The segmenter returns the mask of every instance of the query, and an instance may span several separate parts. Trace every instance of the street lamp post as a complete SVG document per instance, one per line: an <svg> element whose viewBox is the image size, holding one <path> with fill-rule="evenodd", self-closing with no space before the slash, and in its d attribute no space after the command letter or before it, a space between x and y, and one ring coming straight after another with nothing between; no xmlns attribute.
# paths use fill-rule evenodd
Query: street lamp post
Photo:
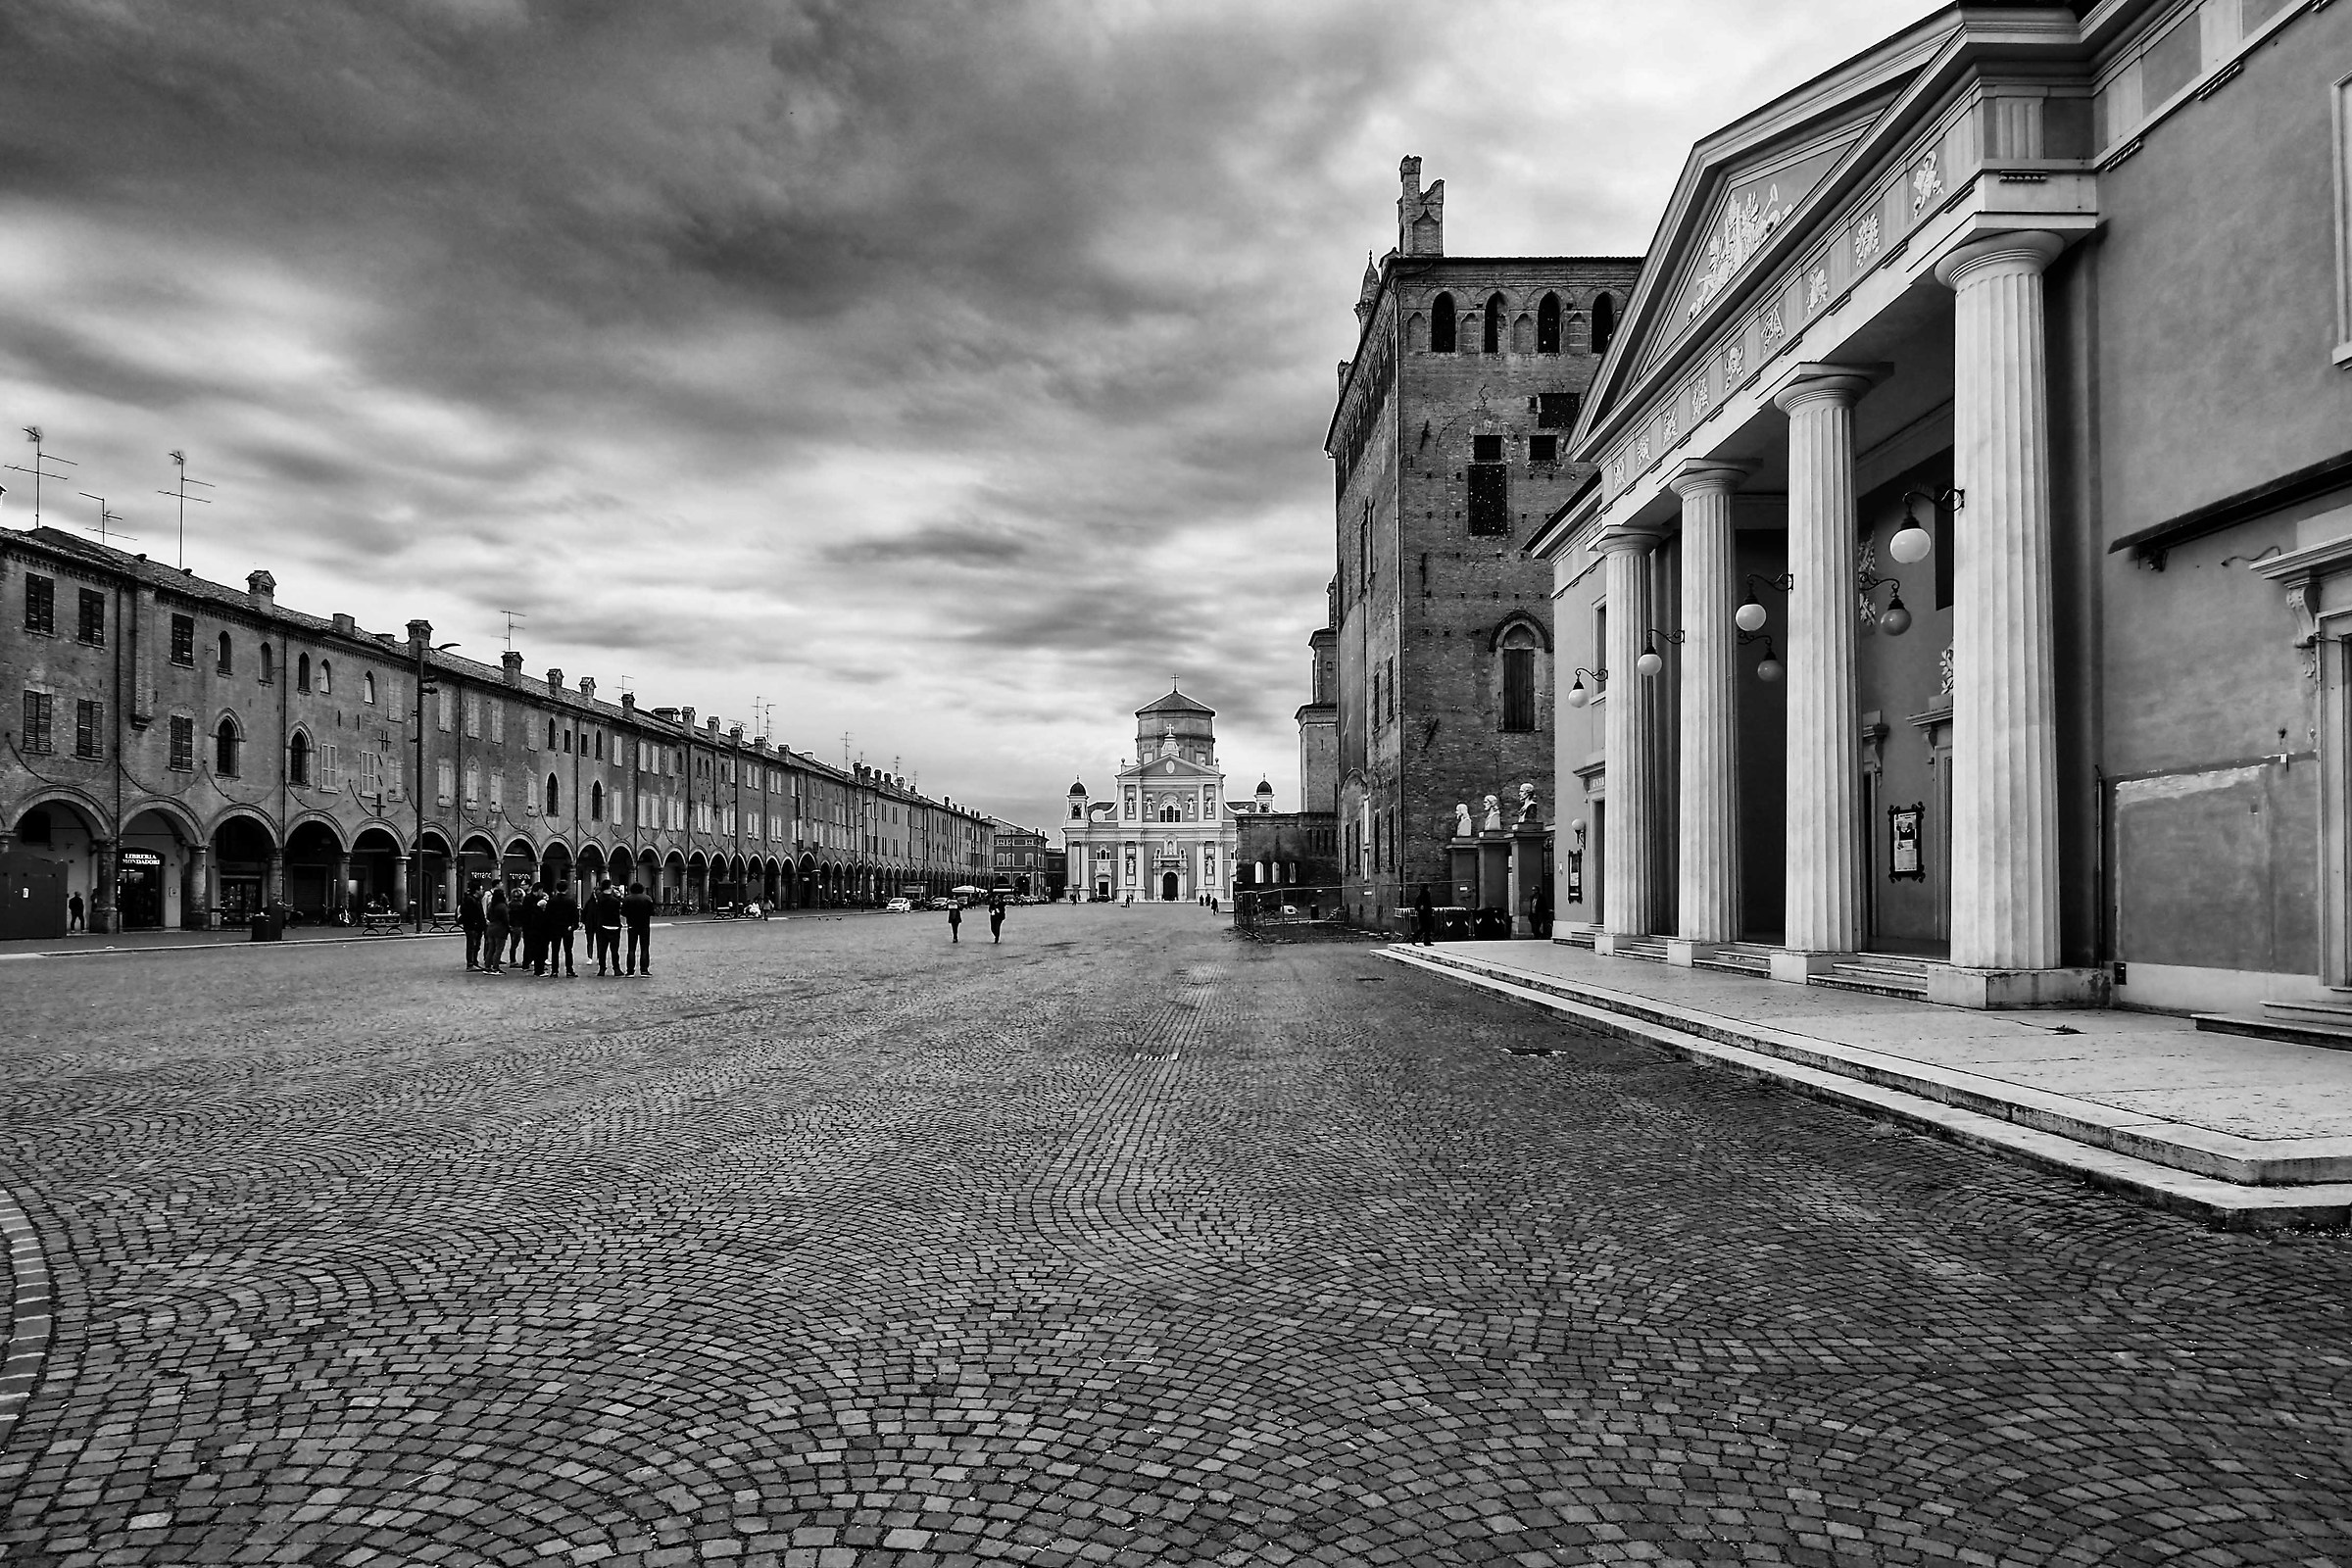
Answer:
<svg viewBox="0 0 2352 1568"><path fill-rule="evenodd" d="M409 892L414 929L420 934L423 928L422 848L421 841L424 822L426 695L437 693L440 687L429 679L428 653L450 650L461 645L456 642L435 646L430 644L431 623L420 620L410 623L416 666L415 708L416 739L416 771L413 793L415 827L410 857L411 871Z"/></svg>

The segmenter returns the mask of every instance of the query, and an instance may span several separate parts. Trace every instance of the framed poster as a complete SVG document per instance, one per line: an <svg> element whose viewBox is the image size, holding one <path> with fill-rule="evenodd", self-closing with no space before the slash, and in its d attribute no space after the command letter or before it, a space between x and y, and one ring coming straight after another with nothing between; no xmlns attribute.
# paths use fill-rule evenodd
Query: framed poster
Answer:
<svg viewBox="0 0 2352 1568"><path fill-rule="evenodd" d="M1924 880L1926 875L1921 840L1921 830L1924 813L1924 803L1915 803L1909 806L1888 808L1890 834L1889 880Z"/></svg>
<svg viewBox="0 0 2352 1568"><path fill-rule="evenodd" d="M1581 905L1584 901L1584 889L1583 851L1569 851L1566 856L1565 868L1565 892L1562 902Z"/></svg>

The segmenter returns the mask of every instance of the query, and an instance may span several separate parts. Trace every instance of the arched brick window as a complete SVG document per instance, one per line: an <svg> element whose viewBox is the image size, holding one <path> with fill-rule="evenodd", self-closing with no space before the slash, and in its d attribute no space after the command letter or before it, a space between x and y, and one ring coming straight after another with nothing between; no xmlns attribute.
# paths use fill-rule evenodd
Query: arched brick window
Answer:
<svg viewBox="0 0 2352 1568"><path fill-rule="evenodd" d="M1502 352L1506 345L1506 306L1501 294L1497 292L1489 296L1483 311L1483 352L1491 355Z"/></svg>
<svg viewBox="0 0 2352 1568"><path fill-rule="evenodd" d="M242 738L234 717L230 715L223 715L217 726L215 771L220 777L237 777L240 771Z"/></svg>
<svg viewBox="0 0 2352 1568"><path fill-rule="evenodd" d="M306 652L298 656L296 678L296 687L299 692L310 693L313 688L311 660Z"/></svg>
<svg viewBox="0 0 2352 1568"><path fill-rule="evenodd" d="M1557 355L1560 351L1561 307L1557 293L1546 292L1540 304L1537 315L1536 339L1536 353Z"/></svg>
<svg viewBox="0 0 2352 1568"><path fill-rule="evenodd" d="M1457 348L1457 327L1455 303L1450 293L1441 293L1432 304L1430 320L1429 341L1430 351L1434 353L1454 353Z"/></svg>
<svg viewBox="0 0 2352 1568"><path fill-rule="evenodd" d="M1605 354L1613 338L1617 323L1616 305L1611 295L1604 292L1596 296L1592 309L1591 351L1596 355Z"/></svg>
<svg viewBox="0 0 2352 1568"><path fill-rule="evenodd" d="M299 786L308 786L311 782L311 741L305 732L297 730L289 741L288 779L290 783Z"/></svg>
<svg viewBox="0 0 2352 1568"><path fill-rule="evenodd" d="M601 782L593 782L591 788L590 800L591 809L590 813L592 820L600 821L604 819L605 793Z"/></svg>
<svg viewBox="0 0 2352 1568"><path fill-rule="evenodd" d="M544 813L552 817L560 814L561 795L560 781L556 775L552 773L546 777L544 792Z"/></svg>

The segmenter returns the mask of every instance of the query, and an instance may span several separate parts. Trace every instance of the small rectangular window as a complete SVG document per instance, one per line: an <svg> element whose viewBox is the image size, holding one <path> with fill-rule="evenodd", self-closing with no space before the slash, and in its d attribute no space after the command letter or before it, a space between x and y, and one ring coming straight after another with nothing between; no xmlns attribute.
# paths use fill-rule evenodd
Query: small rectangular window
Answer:
<svg viewBox="0 0 2352 1568"><path fill-rule="evenodd" d="M1578 394L1571 392L1539 393L1537 400L1537 424L1540 429L1562 429L1571 427L1576 419L1579 404Z"/></svg>
<svg viewBox="0 0 2352 1568"><path fill-rule="evenodd" d="M195 623L192 615L172 614L171 618L170 645L170 662L184 667L193 667L194 658Z"/></svg>
<svg viewBox="0 0 2352 1568"><path fill-rule="evenodd" d="M504 710L503 704L494 701L489 707L490 738L493 744L504 744Z"/></svg>
<svg viewBox="0 0 2352 1568"><path fill-rule="evenodd" d="M103 646L105 641L106 598L103 592L82 588L78 593L78 615L76 637L78 641L94 646Z"/></svg>
<svg viewBox="0 0 2352 1568"><path fill-rule="evenodd" d="M83 759L97 759L103 757L102 730L102 704L93 700L77 699L75 705L75 757Z"/></svg>
<svg viewBox="0 0 2352 1568"><path fill-rule="evenodd" d="M53 750L52 725L52 697L48 693L25 691L23 695L23 750L28 754L45 755Z"/></svg>
<svg viewBox="0 0 2352 1568"><path fill-rule="evenodd" d="M55 583L52 577L28 573L24 579L24 630L29 633L55 636Z"/></svg>
<svg viewBox="0 0 2352 1568"><path fill-rule="evenodd" d="M1555 464L1558 460L1558 436L1551 434L1538 434L1530 437L1529 456L1531 464L1545 465Z"/></svg>
<svg viewBox="0 0 2352 1568"><path fill-rule="evenodd" d="M170 718L169 743L169 767L173 770L193 771L193 718L185 715L174 715Z"/></svg>
<svg viewBox="0 0 2352 1568"><path fill-rule="evenodd" d="M470 738L478 738L481 734L481 702L478 694L468 692L464 699L464 733Z"/></svg>
<svg viewBox="0 0 2352 1568"><path fill-rule="evenodd" d="M1499 462L1503 459L1502 438L1499 434L1481 434L1475 436L1473 457L1476 462Z"/></svg>
<svg viewBox="0 0 2352 1568"><path fill-rule="evenodd" d="M1478 463L1469 468L1468 530L1473 535L1506 535L1511 531L1508 511L1508 468L1500 463Z"/></svg>

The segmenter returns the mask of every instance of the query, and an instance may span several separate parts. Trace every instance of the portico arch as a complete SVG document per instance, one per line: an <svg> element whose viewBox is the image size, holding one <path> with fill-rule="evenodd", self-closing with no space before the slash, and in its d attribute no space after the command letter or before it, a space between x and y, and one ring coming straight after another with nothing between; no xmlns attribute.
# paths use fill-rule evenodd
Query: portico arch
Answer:
<svg viewBox="0 0 2352 1568"><path fill-rule="evenodd" d="M330 921L344 906L347 849L338 825L322 814L311 812L297 818L288 834L284 858L284 903L303 918L315 921Z"/></svg>
<svg viewBox="0 0 2352 1568"><path fill-rule="evenodd" d="M211 841L214 886L212 904L218 924L238 925L248 923L270 895L269 881L280 847L271 826L259 815L238 808L217 822Z"/></svg>
<svg viewBox="0 0 2352 1568"><path fill-rule="evenodd" d="M101 913L99 892L106 882L108 849L103 834L104 814L77 792L51 790L33 798L12 820L8 858L22 866L11 873L21 907L0 915L0 929L13 936L53 937L68 934L70 901L79 896L85 930L105 930L112 901Z"/></svg>

